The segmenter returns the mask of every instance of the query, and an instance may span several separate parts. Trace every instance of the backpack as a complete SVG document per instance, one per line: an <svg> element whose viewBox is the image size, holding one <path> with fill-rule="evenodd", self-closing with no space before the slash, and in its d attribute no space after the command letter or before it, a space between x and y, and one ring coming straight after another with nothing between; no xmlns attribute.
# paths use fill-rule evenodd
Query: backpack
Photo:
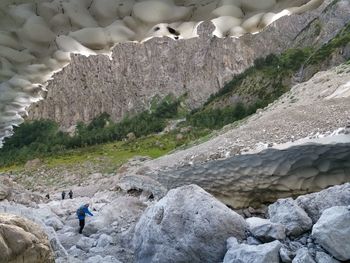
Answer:
<svg viewBox="0 0 350 263"><path fill-rule="evenodd" d="M85 213L83 209L85 208L81 207L77 210L77 213L78 217L84 217L85 215Z"/></svg>

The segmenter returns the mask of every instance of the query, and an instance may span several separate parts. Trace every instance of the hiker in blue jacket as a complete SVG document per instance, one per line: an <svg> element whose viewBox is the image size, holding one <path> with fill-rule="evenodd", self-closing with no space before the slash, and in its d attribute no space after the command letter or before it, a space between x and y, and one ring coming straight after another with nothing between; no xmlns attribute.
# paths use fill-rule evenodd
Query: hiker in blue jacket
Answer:
<svg viewBox="0 0 350 263"><path fill-rule="evenodd" d="M85 225L85 218L86 214L93 216L93 214L88 210L89 204L84 204L77 210L77 214L79 221L79 227L80 225L79 233L82 234L82 231Z"/></svg>

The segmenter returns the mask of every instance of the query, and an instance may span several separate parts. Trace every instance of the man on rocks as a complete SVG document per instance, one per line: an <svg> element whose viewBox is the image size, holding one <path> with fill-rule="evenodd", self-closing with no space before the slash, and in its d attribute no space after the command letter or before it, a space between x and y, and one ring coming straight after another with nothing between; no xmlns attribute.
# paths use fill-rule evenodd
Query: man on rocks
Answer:
<svg viewBox="0 0 350 263"><path fill-rule="evenodd" d="M70 199L73 199L73 193L71 189L68 194Z"/></svg>
<svg viewBox="0 0 350 263"><path fill-rule="evenodd" d="M61 195L63 201L65 198L66 192L64 191L62 191Z"/></svg>
<svg viewBox="0 0 350 263"><path fill-rule="evenodd" d="M84 204L77 210L77 214L79 221L79 227L80 225L79 233L82 234L82 231L85 225L85 220L86 214L93 216L93 214L88 210L89 204Z"/></svg>

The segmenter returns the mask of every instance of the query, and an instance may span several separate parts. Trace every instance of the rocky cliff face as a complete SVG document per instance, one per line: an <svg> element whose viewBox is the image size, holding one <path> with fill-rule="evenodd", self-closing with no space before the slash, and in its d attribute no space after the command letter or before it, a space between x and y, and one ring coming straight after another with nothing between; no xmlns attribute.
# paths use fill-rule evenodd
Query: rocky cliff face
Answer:
<svg viewBox="0 0 350 263"><path fill-rule="evenodd" d="M113 51L112 60L102 55L86 57L74 54L71 64L55 75L53 80L49 82L45 100L31 106L29 110L29 119L49 118L58 122L62 127L67 128L79 121L87 122L103 112L109 113L114 120L119 120L128 113L138 112L148 108L152 99L156 96L163 97L169 94L179 96L188 93L186 102L191 109L202 105L210 95L216 92L235 75L243 71L253 64L254 59L273 53L278 53L288 48L298 46L319 46L331 39L350 19L348 15L350 7L348 1L339 1L335 4L331 1L325 1L323 5L314 11L299 15L294 15L282 18L268 27L261 33L253 35L249 34L239 38L228 38L222 39L210 37L213 27L202 25L199 29L199 38L175 41L169 38L155 38L142 44L130 43L118 44Z"/></svg>

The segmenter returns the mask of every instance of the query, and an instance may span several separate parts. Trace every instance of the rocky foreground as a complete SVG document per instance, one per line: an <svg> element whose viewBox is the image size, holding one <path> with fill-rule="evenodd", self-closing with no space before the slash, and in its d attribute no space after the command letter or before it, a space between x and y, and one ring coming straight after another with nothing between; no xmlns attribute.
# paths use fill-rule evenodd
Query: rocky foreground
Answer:
<svg viewBox="0 0 350 263"><path fill-rule="evenodd" d="M243 262L263 263L286 262L321 263L346 262L350 260L350 183L332 187L320 192L292 198L280 199L267 207L259 209L248 208L240 211L233 210L196 185L186 185L166 192L157 182L142 176L120 178L112 178L103 192L97 186L93 192L89 187L76 188L78 196L67 200L56 198L46 201L36 194L25 190L7 178L1 178L0 191L0 243L1 263L13 262L71 262L103 263L122 262L222 262L226 263ZM87 223L82 235L78 234L78 221L75 214L76 209L83 203L89 203L94 216L87 218ZM251 216L256 214L260 217Z"/></svg>

